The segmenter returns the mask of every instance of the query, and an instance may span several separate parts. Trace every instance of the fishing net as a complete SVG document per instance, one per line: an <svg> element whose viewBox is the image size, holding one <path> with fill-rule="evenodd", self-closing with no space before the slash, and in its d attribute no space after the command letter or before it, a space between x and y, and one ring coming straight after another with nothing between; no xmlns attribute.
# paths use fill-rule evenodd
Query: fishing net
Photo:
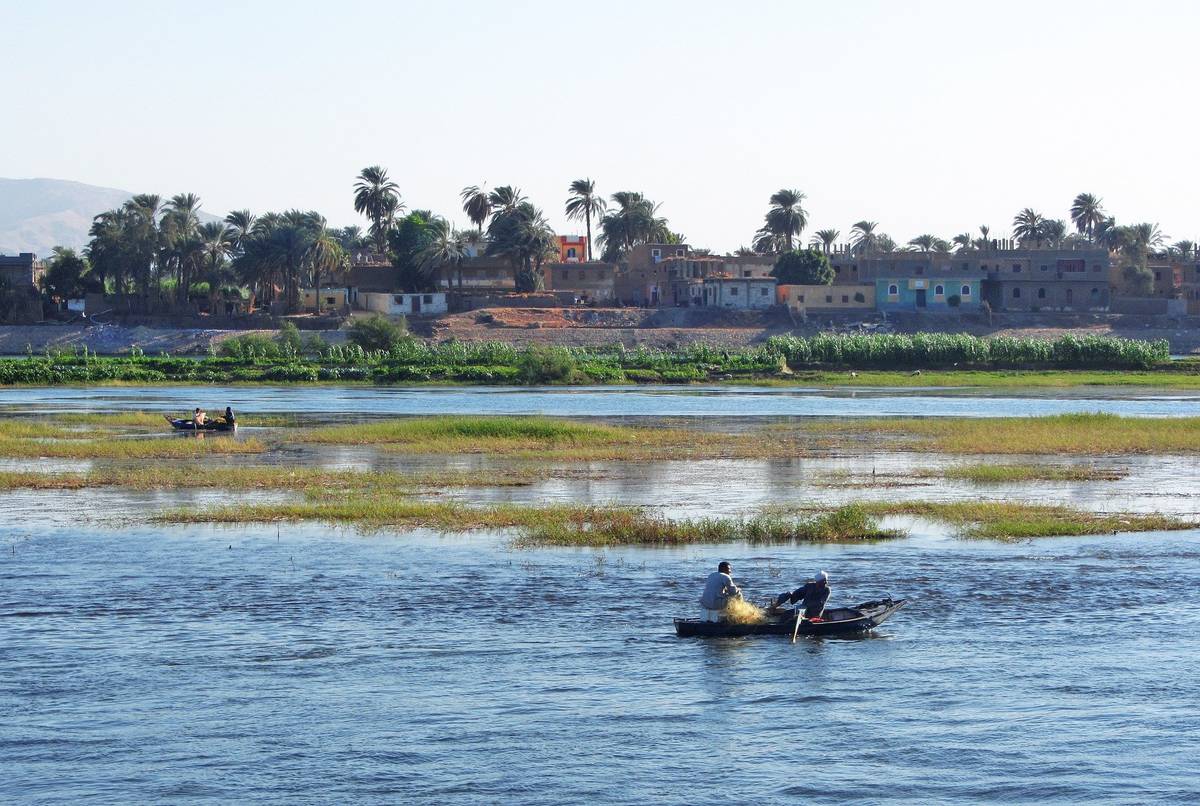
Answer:
<svg viewBox="0 0 1200 806"><path fill-rule="evenodd" d="M765 612L759 607L748 601L738 598L730 600L724 610L724 614L728 622L736 624L760 624L766 622L767 618Z"/></svg>

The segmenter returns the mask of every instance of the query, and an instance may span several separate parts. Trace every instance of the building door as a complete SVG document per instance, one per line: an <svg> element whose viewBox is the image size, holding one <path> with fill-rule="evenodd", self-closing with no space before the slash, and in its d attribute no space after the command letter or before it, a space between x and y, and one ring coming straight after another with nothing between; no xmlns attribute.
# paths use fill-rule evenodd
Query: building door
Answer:
<svg viewBox="0 0 1200 806"><path fill-rule="evenodd" d="M411 300L413 313L420 313L421 309L421 295L412 295Z"/></svg>
<svg viewBox="0 0 1200 806"><path fill-rule="evenodd" d="M927 303L927 289L916 289L916 307L921 308L925 308Z"/></svg>

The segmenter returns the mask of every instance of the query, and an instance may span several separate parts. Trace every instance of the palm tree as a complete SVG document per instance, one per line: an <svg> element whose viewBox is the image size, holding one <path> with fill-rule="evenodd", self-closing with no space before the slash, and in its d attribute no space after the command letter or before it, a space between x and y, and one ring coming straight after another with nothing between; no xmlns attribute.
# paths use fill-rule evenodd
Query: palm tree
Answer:
<svg viewBox="0 0 1200 806"><path fill-rule="evenodd" d="M536 291L543 286L542 263L557 251L557 236L541 211L525 200L508 211L501 211L493 215L489 230L488 254L507 258L513 267L515 288L520 292Z"/></svg>
<svg viewBox="0 0 1200 806"><path fill-rule="evenodd" d="M1049 246L1053 248L1061 247L1067 235L1067 226L1064 221L1057 219L1052 219L1044 221L1042 228L1042 236Z"/></svg>
<svg viewBox="0 0 1200 806"><path fill-rule="evenodd" d="M897 245L892 237L884 233L875 236L874 247L879 253L889 253L897 250Z"/></svg>
<svg viewBox="0 0 1200 806"><path fill-rule="evenodd" d="M1186 260L1190 258L1197 251L1195 243L1189 240L1179 240L1171 248L1172 253Z"/></svg>
<svg viewBox="0 0 1200 806"><path fill-rule="evenodd" d="M781 189L770 196L770 207L765 217L765 224L759 231L759 236L770 235L773 242L781 241L784 251L792 251L794 238L799 236L807 224L807 212L801 207L806 195L796 189Z"/></svg>
<svg viewBox="0 0 1200 806"><path fill-rule="evenodd" d="M316 301L315 312L319 317L321 313L321 277L323 273L331 276L337 273L345 266L346 256L339 242L336 234L329 229L325 218L313 212L307 214L306 224L311 231L310 238L303 257L311 272Z"/></svg>
<svg viewBox="0 0 1200 806"><path fill-rule="evenodd" d="M1154 250L1162 246L1167 238L1156 223L1147 223L1138 224L1131 227L1131 233L1136 241L1149 250Z"/></svg>
<svg viewBox="0 0 1200 806"><path fill-rule="evenodd" d="M1031 208L1024 208L1013 219L1013 235L1019 241L1034 241L1040 246L1043 239L1046 220L1042 215Z"/></svg>
<svg viewBox="0 0 1200 806"><path fill-rule="evenodd" d="M1075 198L1070 209L1070 216L1078 232L1086 236L1090 240L1094 239L1097 228L1105 218L1105 214L1102 208L1102 199L1090 193L1080 193Z"/></svg>
<svg viewBox="0 0 1200 806"><path fill-rule="evenodd" d="M602 216L606 208L606 201L601 197L596 195L594 181L589 178L574 180L569 187L569 197L565 206L566 217L570 220L582 220L586 221L587 251L587 260L591 262L593 258L592 249L592 232L591 223L593 215L598 217Z"/></svg>
<svg viewBox="0 0 1200 806"><path fill-rule="evenodd" d="M922 234L912 239L908 242L908 246L912 247L914 251L929 252L934 251L936 244L939 239L935 236L931 234Z"/></svg>
<svg viewBox="0 0 1200 806"><path fill-rule="evenodd" d="M463 284L462 265L468 254L466 239L462 233L454 230L444 219L436 218L428 225L431 238L429 244L420 253L420 260L435 270L449 266L457 269L458 279L458 286L461 290ZM447 287L451 283L447 277Z"/></svg>
<svg viewBox="0 0 1200 806"><path fill-rule="evenodd" d="M256 220L254 215L248 210L234 210L225 216L225 222L232 230L233 251L241 251L243 243L251 234Z"/></svg>
<svg viewBox="0 0 1200 806"><path fill-rule="evenodd" d="M981 249L986 251L991 248L992 242L990 238L990 227L987 225L980 225L979 230L980 234L980 238L976 239L975 244Z"/></svg>
<svg viewBox="0 0 1200 806"><path fill-rule="evenodd" d="M971 248L973 244L971 235L968 231L957 235L952 238L952 243L961 250L963 250Z"/></svg>
<svg viewBox="0 0 1200 806"><path fill-rule="evenodd" d="M821 248L824 253L829 254L840 235L839 231L835 229L822 229L814 233L809 245Z"/></svg>
<svg viewBox="0 0 1200 806"><path fill-rule="evenodd" d="M878 222L863 220L854 224L851 231L851 245L856 253L867 254L874 250L877 245L877 234Z"/></svg>
<svg viewBox="0 0 1200 806"><path fill-rule="evenodd" d="M520 189L507 185L496 188L488 196L493 216L499 213L511 213L521 204L527 201L526 197L521 193Z"/></svg>
<svg viewBox="0 0 1200 806"><path fill-rule="evenodd" d="M379 166L371 166L362 170L354 187L354 207L355 211L366 216L371 223L369 230L376 249L381 254L386 254L387 249L388 235L398 212L405 209L400 197L398 185L389 178L385 169Z"/></svg>
<svg viewBox="0 0 1200 806"><path fill-rule="evenodd" d="M460 198L463 203L463 209L471 222L475 224L478 232L482 233L483 227L492 211L492 205L486 188L479 186L467 186L460 193Z"/></svg>
<svg viewBox="0 0 1200 806"><path fill-rule="evenodd" d="M663 243L674 237L669 228L667 219L658 215L659 205L644 197L640 192L621 191L611 195L615 207L607 211L600 222L601 235L600 240L603 246L602 259L611 262L617 262L635 245L649 243Z"/></svg>

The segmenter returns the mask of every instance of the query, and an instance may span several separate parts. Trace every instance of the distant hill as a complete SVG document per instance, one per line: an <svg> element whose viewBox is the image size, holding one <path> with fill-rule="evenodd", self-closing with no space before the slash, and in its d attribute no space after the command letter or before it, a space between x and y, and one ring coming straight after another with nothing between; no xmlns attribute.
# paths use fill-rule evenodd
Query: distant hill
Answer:
<svg viewBox="0 0 1200 806"><path fill-rule="evenodd" d="M45 257L57 245L80 249L86 245L92 220L98 214L120 205L136 194L124 190L94 186L71 181L44 178L26 179L0 178L0 254L32 252ZM215 220L216 217L201 212L201 220Z"/></svg>

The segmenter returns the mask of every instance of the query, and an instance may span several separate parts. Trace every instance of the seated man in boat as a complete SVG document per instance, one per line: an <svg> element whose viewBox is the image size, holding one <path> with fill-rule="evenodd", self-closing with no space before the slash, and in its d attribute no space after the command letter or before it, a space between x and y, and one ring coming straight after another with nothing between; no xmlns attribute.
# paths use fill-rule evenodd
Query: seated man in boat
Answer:
<svg viewBox="0 0 1200 806"><path fill-rule="evenodd" d="M787 603L803 602L804 618L811 620L820 620L830 594L827 572L821 570L814 575L813 580L790 592L781 593L773 603L771 609L776 609Z"/></svg>
<svg viewBox="0 0 1200 806"><path fill-rule="evenodd" d="M197 427L204 426L206 422L206 413L201 409L197 407L194 411L193 422Z"/></svg>
<svg viewBox="0 0 1200 806"><path fill-rule="evenodd" d="M700 599L700 603L704 620L716 622L721 620L725 607L731 599L741 598L741 591L734 583L731 576L731 566L727 561L721 561L718 566L718 570L708 575L703 593Z"/></svg>
<svg viewBox="0 0 1200 806"><path fill-rule="evenodd" d="M236 420L233 412L231 407L227 406L224 413L224 418L225 424L231 426L236 424Z"/></svg>

